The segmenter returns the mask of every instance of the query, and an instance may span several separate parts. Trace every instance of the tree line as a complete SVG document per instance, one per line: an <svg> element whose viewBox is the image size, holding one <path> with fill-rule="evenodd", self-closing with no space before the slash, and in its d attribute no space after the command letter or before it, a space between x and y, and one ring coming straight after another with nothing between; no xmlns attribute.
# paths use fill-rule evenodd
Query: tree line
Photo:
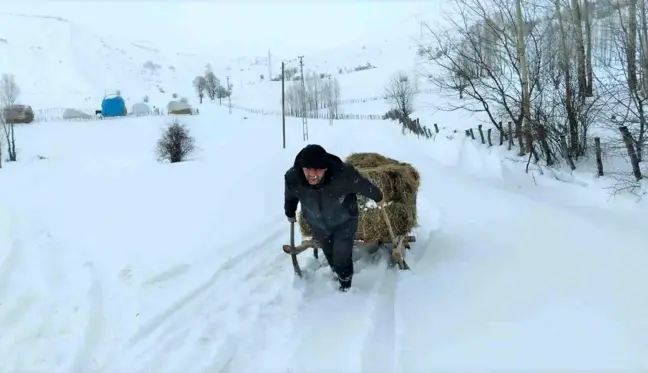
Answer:
<svg viewBox="0 0 648 373"><path fill-rule="evenodd" d="M420 44L419 53L430 68L423 71L426 78L449 98L439 109L450 111L465 110L484 113L493 126L503 132L501 122L513 122L520 155L530 154L535 161L552 165L564 161L574 170L577 160L588 155L590 139L598 135L613 148L617 147L631 158L633 178L637 181L642 178L640 164L644 158L648 119L648 31L645 0L537 0L526 2L519 0L457 0L455 10L442 27L427 27L429 39Z"/></svg>
<svg viewBox="0 0 648 373"><path fill-rule="evenodd" d="M194 88L196 92L200 102L202 105L205 94L212 102L219 98L219 104L222 104L222 99L225 98L230 97L232 92L232 86L230 83L226 88L222 85L220 80L214 73L211 64L206 64L204 75L195 77L193 83Z"/></svg>
<svg viewBox="0 0 648 373"><path fill-rule="evenodd" d="M287 116L306 117L312 116L312 113L319 113L322 109L326 109L326 116L330 118L337 118L339 114L340 98L340 85L337 78L329 75L323 77L316 73L305 73L303 87L300 79L291 81L286 88L284 93L285 97L285 108Z"/></svg>

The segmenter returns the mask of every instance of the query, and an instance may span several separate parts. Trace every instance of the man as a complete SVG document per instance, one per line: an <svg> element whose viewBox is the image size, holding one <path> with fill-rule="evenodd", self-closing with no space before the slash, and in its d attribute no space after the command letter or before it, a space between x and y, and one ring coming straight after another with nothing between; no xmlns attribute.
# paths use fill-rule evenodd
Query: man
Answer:
<svg viewBox="0 0 648 373"><path fill-rule="evenodd" d="M338 157L329 153L320 145L308 145L297 154L293 166L285 173L285 201L284 206L285 214L290 222L296 222L296 208L300 202L302 215L311 227L313 238L319 242L328 262L339 281L341 291L346 291L351 285L354 270L352 258L352 252L358 224L358 207L356 194L360 194L377 202L382 207L384 203L382 191L369 180L361 175L354 167L344 162Z"/></svg>

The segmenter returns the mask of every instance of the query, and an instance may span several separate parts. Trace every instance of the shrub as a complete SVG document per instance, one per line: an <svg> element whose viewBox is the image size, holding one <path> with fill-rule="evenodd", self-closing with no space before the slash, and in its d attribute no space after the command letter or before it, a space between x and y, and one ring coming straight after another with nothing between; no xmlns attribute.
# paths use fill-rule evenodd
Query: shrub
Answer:
<svg viewBox="0 0 648 373"><path fill-rule="evenodd" d="M188 128L184 125L179 123L176 118L172 123L168 125L157 144L156 153L159 161L167 160L171 163L181 162L186 160L189 155L195 150L195 139L191 136L190 136Z"/></svg>

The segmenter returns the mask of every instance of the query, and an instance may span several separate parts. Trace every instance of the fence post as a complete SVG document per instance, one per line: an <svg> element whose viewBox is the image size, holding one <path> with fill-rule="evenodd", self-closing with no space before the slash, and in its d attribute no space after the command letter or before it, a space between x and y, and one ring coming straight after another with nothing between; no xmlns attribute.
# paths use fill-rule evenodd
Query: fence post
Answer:
<svg viewBox="0 0 648 373"><path fill-rule="evenodd" d="M506 139L506 135L505 130L503 126L501 121L500 120L499 125L500 138L499 145L501 146L503 145L503 141Z"/></svg>
<svg viewBox="0 0 648 373"><path fill-rule="evenodd" d="M626 126L620 126L619 129L621 133L629 155L635 178L638 181L642 179L641 169L640 171L638 156L636 152L631 134Z"/></svg>
<svg viewBox="0 0 648 373"><path fill-rule="evenodd" d="M478 130L480 135L481 143L484 144L485 144L485 140L482 127L482 124L479 124L478 126Z"/></svg>
<svg viewBox="0 0 648 373"><path fill-rule="evenodd" d="M489 147L492 147L492 142L491 138L492 128L488 128L487 133L488 143Z"/></svg>
<svg viewBox="0 0 648 373"><path fill-rule="evenodd" d="M599 177L604 175L603 169L601 149L600 138L595 136L594 140L595 144L595 150L597 166L598 175Z"/></svg>

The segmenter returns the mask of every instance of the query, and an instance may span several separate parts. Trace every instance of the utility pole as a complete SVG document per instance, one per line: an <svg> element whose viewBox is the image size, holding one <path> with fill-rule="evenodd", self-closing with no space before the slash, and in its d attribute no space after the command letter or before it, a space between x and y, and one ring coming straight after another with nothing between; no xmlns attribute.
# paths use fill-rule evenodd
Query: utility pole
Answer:
<svg viewBox="0 0 648 373"><path fill-rule="evenodd" d="M271 81L272 77L272 63L271 56L271 52L269 49L268 54L268 76L266 80L267 81Z"/></svg>
<svg viewBox="0 0 648 373"><path fill-rule="evenodd" d="M306 95L304 79L303 66L303 56L298 56L300 61L301 85L302 117L303 131L303 140L306 141L308 140L308 127L306 109Z"/></svg>
<svg viewBox="0 0 648 373"><path fill-rule="evenodd" d="M283 142L283 147L285 150L286 146L286 138L285 117L285 96L284 83L285 79L284 76L285 64L286 63L282 62L281 67L281 76L282 82L281 86L282 90L282 120Z"/></svg>
<svg viewBox="0 0 648 373"><path fill-rule="evenodd" d="M332 92L331 79L331 75L328 75L328 107L329 121L329 125L332 126L333 124L333 101Z"/></svg>
<svg viewBox="0 0 648 373"><path fill-rule="evenodd" d="M229 82L230 77L228 75L227 78L227 84L228 96L228 100L229 114L233 113L232 112L231 97L231 91L230 80Z"/></svg>

